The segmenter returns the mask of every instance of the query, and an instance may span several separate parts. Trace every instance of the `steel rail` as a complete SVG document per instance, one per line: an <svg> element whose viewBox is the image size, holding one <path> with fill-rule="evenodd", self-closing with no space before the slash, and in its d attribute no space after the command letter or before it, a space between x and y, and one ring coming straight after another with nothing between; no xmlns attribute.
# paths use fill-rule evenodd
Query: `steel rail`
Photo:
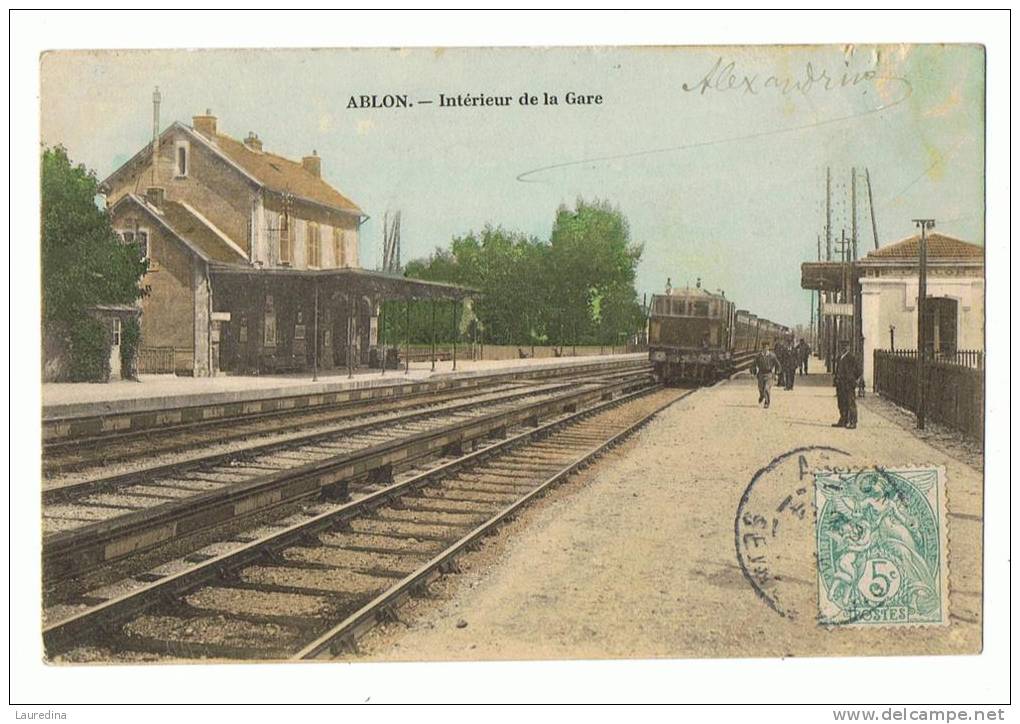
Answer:
<svg viewBox="0 0 1020 724"><path fill-rule="evenodd" d="M480 404L478 400L468 399L462 402L438 409L413 407L405 413L386 418L357 423L342 423L314 433L256 444L239 449L191 458L184 460L140 468L124 473L94 478L70 484L42 489L42 500L45 505L74 502L81 497L114 490L121 487L143 483L155 478L190 472L199 468L214 467L253 456L268 454L331 439L341 434L361 434L369 431L470 409ZM569 383L550 383L548 388L507 390L506 394L481 404L508 401L569 387Z"/></svg>
<svg viewBox="0 0 1020 724"><path fill-rule="evenodd" d="M646 360L615 360L608 362L574 365L530 371L523 369L456 379L427 379L369 388L355 388L246 400L214 402L165 409L129 411L80 416L57 416L43 419L43 450L56 450L77 444L100 444L174 430L198 430L205 427L291 415L366 405L398 399L406 399L484 387L506 382L549 380L576 375L591 376L592 372L604 371L606 375L642 365ZM181 422L161 423L158 418L168 416L181 416ZM111 421L127 418L133 426L128 430ZM149 424L139 427L129 418L144 418ZM271 409L246 412L252 406L267 406ZM237 408L237 413L222 412ZM211 416L209 410L214 410L218 413Z"/></svg>
<svg viewBox="0 0 1020 724"><path fill-rule="evenodd" d="M697 391L692 390L662 405L603 442L584 452L521 498L478 526L397 583L320 636L293 656L291 660L303 660L316 658L325 652L336 656L343 648L354 649L354 641L374 626L387 610L392 610L415 591L426 585L445 567L481 538L489 533L578 469L582 469L595 459L649 422L663 410ZM622 398L583 412L588 417L607 407L620 404L629 398Z"/></svg>
<svg viewBox="0 0 1020 724"><path fill-rule="evenodd" d="M485 384L460 385L456 387L422 391L402 396L389 395L381 398L317 406L304 406L238 416L230 416L103 435L98 437L61 440L44 445L43 474L54 475L77 471L113 461L126 462L143 458L154 450L160 454L171 455L209 444L224 444L254 436L292 434L307 426L321 427L329 425L358 427L352 420L359 415L380 415L410 413L477 395L499 393L501 385L508 392L520 390L528 383L551 386L575 384L579 380L606 380L640 371L642 365L633 365L628 369L607 370L603 374L589 375L577 374L543 378L535 380L515 379L501 382L497 378ZM196 442L195 436L204 431L208 435Z"/></svg>
<svg viewBox="0 0 1020 724"><path fill-rule="evenodd" d="M642 381L644 372L609 384L571 391L509 410L499 411L311 462L189 497L134 511L72 530L55 533L43 539L43 571L46 580L57 580L212 527L334 488L337 498L347 497L347 484L381 470L390 469L488 435L504 433L509 425L536 422L540 419L625 390Z"/></svg>
<svg viewBox="0 0 1020 724"><path fill-rule="evenodd" d="M212 581L230 576L232 572L258 561L269 551L278 551L311 535L333 529L351 519L375 509L463 467L478 463L498 452L511 450L523 442L543 437L555 430L661 389L662 385L653 385L594 405L524 431L436 466L409 479L389 485L330 511L324 512L204 561L198 562L191 568L147 583L139 588L43 627L43 640L47 656L51 657L95 636L100 636L118 624L168 599L173 599ZM669 405L657 408L656 413Z"/></svg>

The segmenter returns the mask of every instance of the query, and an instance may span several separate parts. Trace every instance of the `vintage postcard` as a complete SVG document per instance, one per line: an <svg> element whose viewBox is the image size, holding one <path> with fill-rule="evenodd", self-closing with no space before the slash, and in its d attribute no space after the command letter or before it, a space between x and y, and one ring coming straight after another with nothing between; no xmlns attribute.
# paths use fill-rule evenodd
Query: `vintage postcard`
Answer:
<svg viewBox="0 0 1020 724"><path fill-rule="evenodd" d="M41 638L49 665L313 661L401 661L876 656L978 654L983 648L985 360L985 48L964 44L846 45L766 46L58 50L40 56L42 329Z"/></svg>

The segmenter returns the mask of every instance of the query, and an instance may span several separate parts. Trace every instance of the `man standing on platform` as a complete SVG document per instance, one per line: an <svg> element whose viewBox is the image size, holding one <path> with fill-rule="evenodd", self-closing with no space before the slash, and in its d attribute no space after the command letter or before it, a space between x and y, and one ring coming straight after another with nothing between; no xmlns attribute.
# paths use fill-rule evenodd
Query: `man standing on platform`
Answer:
<svg viewBox="0 0 1020 724"><path fill-rule="evenodd" d="M798 361L796 357L796 350L793 345L791 340L783 340L777 344L776 355L781 368L780 375L780 384L787 390L793 390L794 378Z"/></svg>
<svg viewBox="0 0 1020 724"><path fill-rule="evenodd" d="M855 429L857 425L856 389L862 376L862 372L860 362L850 350L848 340L839 340L839 350L835 364L834 379L840 416L839 421L832 427L845 427L849 429Z"/></svg>
<svg viewBox="0 0 1020 724"><path fill-rule="evenodd" d="M773 374L782 371L776 355L769 350L768 342L763 342L760 350L752 362L750 370L757 378L759 395L758 404L764 403L764 408L768 408L770 404L770 391Z"/></svg>
<svg viewBox="0 0 1020 724"><path fill-rule="evenodd" d="M800 374L804 375L808 374L808 366L811 349L805 339L801 338L797 346L800 364Z"/></svg>

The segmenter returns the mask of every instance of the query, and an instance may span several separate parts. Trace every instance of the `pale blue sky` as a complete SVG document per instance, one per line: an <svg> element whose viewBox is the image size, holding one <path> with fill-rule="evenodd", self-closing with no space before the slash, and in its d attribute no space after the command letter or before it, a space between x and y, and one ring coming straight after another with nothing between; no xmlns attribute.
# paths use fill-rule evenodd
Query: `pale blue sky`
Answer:
<svg viewBox="0 0 1020 724"><path fill-rule="evenodd" d="M825 167L833 167L833 234L849 228L850 165L870 169L879 239L883 244L913 233L911 217L934 216L940 232L983 244L983 157L984 55L976 46L800 47L792 48L699 48L187 51L54 53L42 59L42 141L66 145L72 157L106 175L148 142L151 132L151 92L159 84L163 96L162 127L212 108L222 131L237 138L257 131L268 150L296 159L316 148L322 159L324 177L372 216L362 229L361 254L365 267L376 265L384 210L403 210L403 258L423 256L455 235L492 223L547 238L556 207L579 196L608 198L630 219L632 237L646 246L638 277L639 292L660 291L669 275L676 285L702 277L710 288L721 288L739 305L788 325L808 321L809 294L799 289L799 262L815 258L816 236L823 231ZM400 93L437 103L401 110L346 109L350 95ZM516 101L509 108L439 108L439 93L509 95ZM874 247L864 178L860 178L858 222L862 253ZM698 84L721 60L720 69L731 63L736 90L721 91ZM516 100L523 92L559 94L559 106L521 107ZM603 95L602 106L570 107L562 99L568 91ZM782 92L775 84L805 80L811 73L816 80L809 87ZM872 70L878 77L841 84L842 76ZM744 76L753 77L751 94L739 85ZM819 78L824 71L832 81L828 90Z"/></svg>

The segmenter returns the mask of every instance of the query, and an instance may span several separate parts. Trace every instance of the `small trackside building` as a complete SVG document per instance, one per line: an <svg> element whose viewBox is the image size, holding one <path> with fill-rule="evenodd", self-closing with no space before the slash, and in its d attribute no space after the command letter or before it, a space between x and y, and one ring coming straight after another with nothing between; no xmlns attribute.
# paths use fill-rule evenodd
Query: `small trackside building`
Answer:
<svg viewBox="0 0 1020 724"><path fill-rule="evenodd" d="M871 385L874 380L874 351L879 350L917 350L920 236L915 235L877 248L856 262L807 262L802 264L802 288L843 296L843 303L854 312L840 328L840 334L831 334L829 355L834 354L836 336L850 340L861 356L865 385ZM938 232L927 234L927 253L925 335L929 354L951 356L960 350L984 352L984 248Z"/></svg>
<svg viewBox="0 0 1020 724"><path fill-rule="evenodd" d="M927 297L925 337L931 352L951 356L958 350L984 351L984 247L936 232L927 235ZM873 354L876 349L916 349L918 328L919 236L915 235L870 252L857 263L863 343L862 359L866 384L873 382Z"/></svg>

